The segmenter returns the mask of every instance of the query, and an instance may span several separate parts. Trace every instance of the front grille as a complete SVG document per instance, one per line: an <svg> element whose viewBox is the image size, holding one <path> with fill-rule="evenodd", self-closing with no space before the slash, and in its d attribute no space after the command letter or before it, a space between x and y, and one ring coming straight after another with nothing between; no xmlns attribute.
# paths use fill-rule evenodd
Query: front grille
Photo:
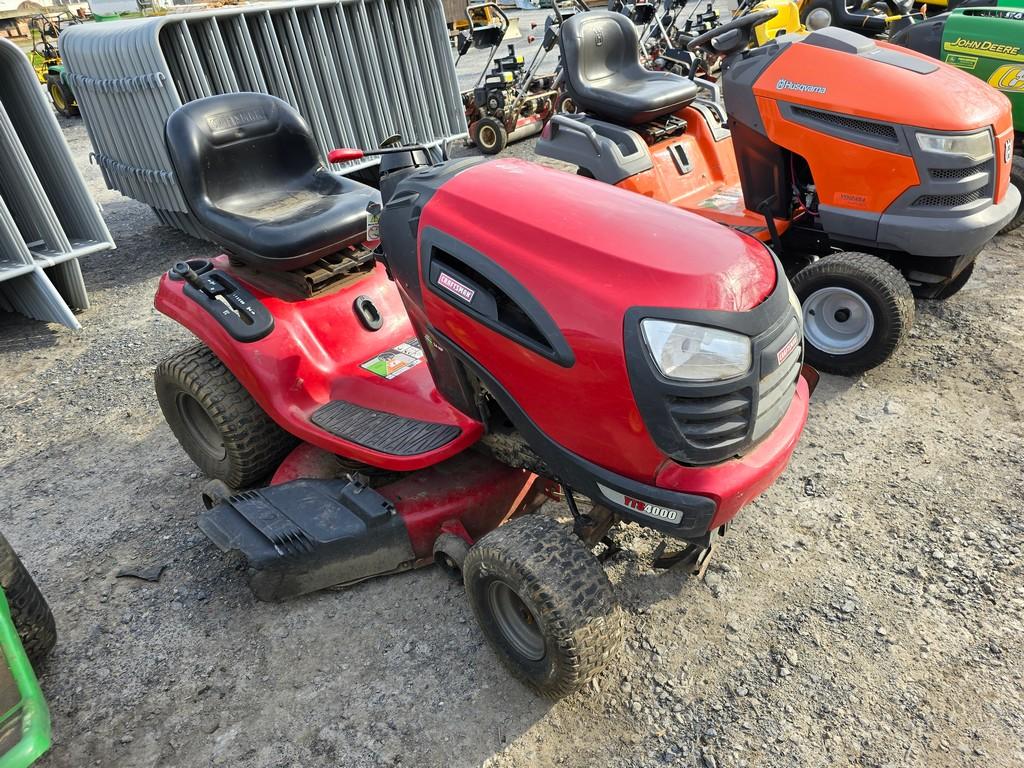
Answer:
<svg viewBox="0 0 1024 768"><path fill-rule="evenodd" d="M802 107L793 107L793 113L807 120L841 128L850 131L866 135L890 140L894 142L898 140L898 136L895 127L887 124L874 122Z"/></svg>
<svg viewBox="0 0 1024 768"><path fill-rule="evenodd" d="M797 317L792 317L758 346L762 369L770 371L759 379L753 388L746 382L735 391L712 397L672 397L669 402L669 413L679 433L689 447L717 460L741 453L776 427L786 413L796 388L802 358L799 349L792 351L780 366L777 362L777 351L801 331Z"/></svg>
<svg viewBox="0 0 1024 768"><path fill-rule="evenodd" d="M961 194L939 195L924 195L917 198L912 204L913 207L947 207L951 208L965 205L976 202L983 199L988 196L986 190L977 190Z"/></svg>
<svg viewBox="0 0 1024 768"><path fill-rule="evenodd" d="M751 405L750 389L717 397L697 398L671 398L669 411L678 429L689 444L702 450L724 449L741 442L746 438L749 428Z"/></svg>
<svg viewBox="0 0 1024 768"><path fill-rule="evenodd" d="M980 173L988 171L990 163L987 161L977 165L964 168L933 168L929 170L931 177L937 180L960 180L974 175Z"/></svg>

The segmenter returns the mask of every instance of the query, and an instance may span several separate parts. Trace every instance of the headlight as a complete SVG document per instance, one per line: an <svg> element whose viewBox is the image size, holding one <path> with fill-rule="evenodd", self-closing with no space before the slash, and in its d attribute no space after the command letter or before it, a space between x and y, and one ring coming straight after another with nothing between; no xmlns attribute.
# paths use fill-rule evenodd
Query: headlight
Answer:
<svg viewBox="0 0 1024 768"><path fill-rule="evenodd" d="M921 148L926 151L947 154L964 155L976 161L981 161L993 154L993 142L990 132L986 130L974 134L957 136L917 133L917 140Z"/></svg>
<svg viewBox="0 0 1024 768"><path fill-rule="evenodd" d="M663 375L672 379L695 382L707 382L727 379L744 374L750 369L752 360L751 343L749 338L743 335L723 330L654 319L644 319L641 324L642 332L654 360Z"/></svg>

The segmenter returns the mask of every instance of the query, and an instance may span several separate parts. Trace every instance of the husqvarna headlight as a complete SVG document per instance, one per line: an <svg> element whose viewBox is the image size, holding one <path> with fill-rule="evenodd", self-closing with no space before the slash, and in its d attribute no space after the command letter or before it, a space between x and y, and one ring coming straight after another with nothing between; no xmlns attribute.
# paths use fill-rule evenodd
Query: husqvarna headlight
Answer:
<svg viewBox="0 0 1024 768"><path fill-rule="evenodd" d="M751 341L746 336L724 330L655 319L644 319L641 323L642 332L655 363L665 377L683 381L702 382L724 380L744 374L750 369L752 360Z"/></svg>
<svg viewBox="0 0 1024 768"><path fill-rule="evenodd" d="M917 140L921 149L931 152L966 156L977 162L993 155L993 141L990 132L986 130L973 134L956 136L952 135L939 135L923 133L917 133Z"/></svg>

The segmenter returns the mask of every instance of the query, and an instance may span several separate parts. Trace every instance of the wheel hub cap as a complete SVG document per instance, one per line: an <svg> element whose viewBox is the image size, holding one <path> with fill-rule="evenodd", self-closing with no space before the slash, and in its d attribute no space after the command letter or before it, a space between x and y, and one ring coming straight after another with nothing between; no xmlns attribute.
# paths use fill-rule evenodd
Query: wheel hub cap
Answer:
<svg viewBox="0 0 1024 768"><path fill-rule="evenodd" d="M502 581L494 581L489 585L487 594L488 604L502 634L519 655L531 661L539 661L545 656L545 643L535 616L527 605L514 590Z"/></svg>
<svg viewBox="0 0 1024 768"><path fill-rule="evenodd" d="M811 11L806 18L806 26L813 31L815 31L831 25L832 21L832 15L828 10L820 8Z"/></svg>
<svg viewBox="0 0 1024 768"><path fill-rule="evenodd" d="M806 338L816 348L831 355L846 355L854 353L865 346L873 334L875 322L872 310L862 296L848 289L839 287L830 287L816 290L803 301L804 328Z"/></svg>

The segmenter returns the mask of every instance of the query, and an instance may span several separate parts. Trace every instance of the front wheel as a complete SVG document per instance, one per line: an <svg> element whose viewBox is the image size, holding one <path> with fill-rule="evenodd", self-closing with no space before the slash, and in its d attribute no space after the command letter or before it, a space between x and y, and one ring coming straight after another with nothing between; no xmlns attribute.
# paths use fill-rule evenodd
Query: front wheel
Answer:
<svg viewBox="0 0 1024 768"><path fill-rule="evenodd" d="M908 335L914 319L914 299L910 286L898 270L880 258L865 253L843 252L827 256L804 268L793 277L792 284L802 304L807 362L817 369L840 375L854 375L879 365L887 360Z"/></svg>
<svg viewBox="0 0 1024 768"><path fill-rule="evenodd" d="M1014 156L1011 171L1010 182L1012 186L1016 187L1021 194L1022 198L1021 202L1014 217L999 231L999 234L1006 234L1020 227L1024 220L1024 158Z"/></svg>
<svg viewBox="0 0 1024 768"><path fill-rule="evenodd" d="M473 130L474 142L484 154L492 155L500 153L507 146L508 138L508 133L503 122L493 117L484 117L476 123Z"/></svg>
<svg viewBox="0 0 1024 768"><path fill-rule="evenodd" d="M564 526L547 517L532 515L516 519L486 535L470 549L462 568L468 598L479 625L496 654L514 675L542 695L557 699L580 690L604 668L623 643L623 619L604 569L582 541Z"/></svg>
<svg viewBox="0 0 1024 768"><path fill-rule="evenodd" d="M34 667L52 650L56 642L56 629L53 615L44 597L14 550L4 537L0 534L0 583L8 602L12 620L26 654Z"/></svg>

